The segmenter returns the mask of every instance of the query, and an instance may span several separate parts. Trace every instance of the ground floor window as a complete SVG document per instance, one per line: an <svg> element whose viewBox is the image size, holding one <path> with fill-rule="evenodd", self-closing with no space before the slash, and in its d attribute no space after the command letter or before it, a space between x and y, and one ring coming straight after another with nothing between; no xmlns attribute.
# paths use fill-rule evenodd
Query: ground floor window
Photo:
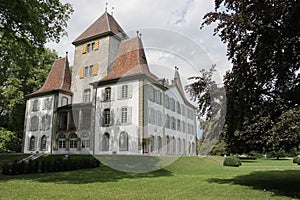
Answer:
<svg viewBox="0 0 300 200"><path fill-rule="evenodd" d="M108 151L109 149L109 141L110 137L109 133L105 133L103 136L102 141L102 150L104 151Z"/></svg>
<svg viewBox="0 0 300 200"><path fill-rule="evenodd" d="M128 151L128 134L126 132L122 132L120 133L119 142L119 150L122 151Z"/></svg>
<svg viewBox="0 0 300 200"><path fill-rule="evenodd" d="M70 141L69 139L70 143L69 145L70 149L78 148L77 147L77 135L74 133L73 132L70 136Z"/></svg>
<svg viewBox="0 0 300 200"><path fill-rule="evenodd" d="M46 137L44 134L41 139L41 150L46 150L46 146L47 142Z"/></svg>
<svg viewBox="0 0 300 200"><path fill-rule="evenodd" d="M64 134L60 134L58 138L58 148L61 149L62 148L66 148L66 138Z"/></svg>
<svg viewBox="0 0 300 200"><path fill-rule="evenodd" d="M90 146L90 142L88 133L83 133L81 136L81 144L82 148L89 148Z"/></svg>
<svg viewBox="0 0 300 200"><path fill-rule="evenodd" d="M29 150L34 150L35 148L35 136L31 136L29 143Z"/></svg>

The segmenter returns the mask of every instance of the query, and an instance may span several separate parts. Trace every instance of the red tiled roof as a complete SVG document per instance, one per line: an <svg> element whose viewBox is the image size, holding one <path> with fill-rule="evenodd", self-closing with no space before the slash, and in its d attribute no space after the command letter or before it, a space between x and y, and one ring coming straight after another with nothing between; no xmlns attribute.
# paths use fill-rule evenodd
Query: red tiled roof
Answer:
<svg viewBox="0 0 300 200"><path fill-rule="evenodd" d="M62 90L68 92L70 92L71 80L71 75L69 67L68 59L66 58L62 58L55 61L49 74L46 81L42 87L38 90L30 95L35 95L52 91L57 90Z"/></svg>
<svg viewBox="0 0 300 200"><path fill-rule="evenodd" d="M113 64L112 70L111 70L107 76L100 80L100 82L115 79L119 79L125 77L144 74L145 75L155 80L159 79L155 76L155 75L151 73L148 66L146 57L141 40L138 36L134 38L122 41L119 47L119 50L118 55Z"/></svg>
<svg viewBox="0 0 300 200"><path fill-rule="evenodd" d="M85 40L99 36L100 36L107 33L111 33L114 35L118 35L121 37L129 38L128 37L127 35L126 35L121 27L111 15L106 12L101 16L90 26L77 38L73 42L72 44L76 44L84 40Z"/></svg>

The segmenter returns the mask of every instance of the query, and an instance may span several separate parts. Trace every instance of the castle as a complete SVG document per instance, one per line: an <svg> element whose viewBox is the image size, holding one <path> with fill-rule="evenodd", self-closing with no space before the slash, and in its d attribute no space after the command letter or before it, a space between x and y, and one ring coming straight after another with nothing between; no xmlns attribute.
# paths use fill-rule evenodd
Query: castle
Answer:
<svg viewBox="0 0 300 200"><path fill-rule="evenodd" d="M38 90L27 96L24 132L24 153L72 154L92 154L99 155L104 154L149 155L196 155L196 128L195 107L186 99L177 68L174 73L174 78L169 84L166 79L155 76L149 69L140 35L130 39L113 17L106 12L89 27L72 43L75 47L74 62L71 75L67 56L55 61L44 85Z"/></svg>

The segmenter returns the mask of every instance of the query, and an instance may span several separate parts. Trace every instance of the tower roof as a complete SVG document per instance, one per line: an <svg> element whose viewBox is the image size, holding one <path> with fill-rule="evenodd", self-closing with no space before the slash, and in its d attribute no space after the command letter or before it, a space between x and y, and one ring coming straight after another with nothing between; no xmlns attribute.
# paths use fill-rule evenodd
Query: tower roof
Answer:
<svg viewBox="0 0 300 200"><path fill-rule="evenodd" d="M118 55L113 64L112 70L109 72L107 76L100 80L100 82L106 81L114 79L118 79L131 76L140 75L145 75L155 80L159 79L155 76L155 75L151 73L148 66L146 57L142 43L141 39L138 37L122 41L119 47Z"/></svg>
<svg viewBox="0 0 300 200"><path fill-rule="evenodd" d="M126 35L121 27L111 15L106 12L103 14L90 26L78 37L71 43L75 45L85 41L99 37L106 35L117 35L121 38L128 38L128 36Z"/></svg>
<svg viewBox="0 0 300 200"><path fill-rule="evenodd" d="M29 97L41 95L50 92L57 90L60 90L66 92L70 92L71 80L71 75L69 67L68 59L66 58L62 58L55 61L44 85L38 90L27 96Z"/></svg>

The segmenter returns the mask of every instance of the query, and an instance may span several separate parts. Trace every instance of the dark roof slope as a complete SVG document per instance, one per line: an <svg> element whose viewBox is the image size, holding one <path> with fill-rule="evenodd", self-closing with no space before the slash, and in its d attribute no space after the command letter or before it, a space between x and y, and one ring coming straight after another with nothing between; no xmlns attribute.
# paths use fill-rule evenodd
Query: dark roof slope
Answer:
<svg viewBox="0 0 300 200"><path fill-rule="evenodd" d="M126 35L121 27L111 15L106 12L101 16L90 26L78 37L71 43L75 45L81 42L87 41L87 40L102 36L108 34L114 35L118 35L121 38L128 38L128 36Z"/></svg>
<svg viewBox="0 0 300 200"><path fill-rule="evenodd" d="M114 79L118 79L131 76L140 75L144 74L145 75L155 80L159 79L155 76L155 75L151 73L148 66L146 57L141 40L138 36L134 38L122 41L119 47L119 50L118 55L113 64L112 70L109 72L107 76L100 80L100 82L106 81Z"/></svg>
<svg viewBox="0 0 300 200"><path fill-rule="evenodd" d="M66 58L62 58L55 61L44 85L38 90L35 92L27 96L35 96L49 92L57 90L61 90L66 92L70 92L71 82L71 75L69 67L68 59Z"/></svg>

